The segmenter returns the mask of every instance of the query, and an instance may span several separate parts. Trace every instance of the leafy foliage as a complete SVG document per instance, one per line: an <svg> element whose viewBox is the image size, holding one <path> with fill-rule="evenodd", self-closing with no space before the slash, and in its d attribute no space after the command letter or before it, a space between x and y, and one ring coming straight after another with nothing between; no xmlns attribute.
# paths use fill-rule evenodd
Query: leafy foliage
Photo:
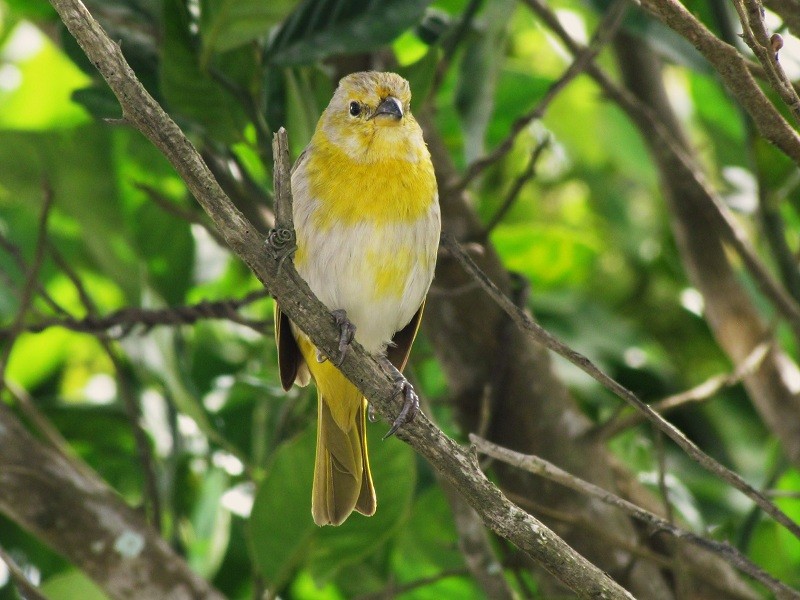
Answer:
<svg viewBox="0 0 800 600"><path fill-rule="evenodd" d="M385 425L367 426L379 507L372 519L355 515L340 528L316 529L310 517L316 400L312 390L279 390L269 301L255 301L236 311L261 329L222 319L181 326L136 327L119 342L154 462L165 537L195 569L231 598L251 598L265 589L292 598L348 598L408 585L403 598L479 598L483 591L469 575L449 506L430 469L398 440L380 441ZM416 111L436 106L432 119L457 167L463 168L502 142L516 118L532 108L568 67L569 58L530 14L511 1L475 3L458 0L314 0L265 2L261 0L121 0L86 3L118 37L139 78L228 178L226 187L249 217L269 210L272 132L286 125L295 157L307 142L335 84L331 75L344 64L361 65L364 53L378 54L411 81ZM205 220L164 158L134 131L98 120L120 114L116 101L72 42L54 43L55 15L47 3L4 0L0 9L0 232L9 243L0 248L0 329L13 322L36 245L38 220L47 186L54 196L40 286L58 306L38 295L27 321L136 307L145 310L244 297L260 285L204 227ZM649 401L678 392L732 367L714 340L680 258L653 165L635 128L589 79L580 77L560 92L541 120L524 129L508 154L488 168L471 187L476 213L489 224L542 139L552 140L507 214L488 235L504 264L532 285L530 306L543 324ZM15 339L4 376L28 392L78 456L134 506L151 502L118 373L97 335L54 327ZM692 47L639 13L625 23L628 31L648 36L670 61L666 76L712 181L753 213L757 185L786 222L786 241L795 253L800 242L797 168L774 147L754 138L739 109ZM745 504L667 443L669 498L681 520L694 530L736 542L754 561L790 585L800 586L800 542ZM682 408L670 417L704 448L753 482L785 493L777 503L798 521L800 474L787 460L740 385L732 385L702 405ZM104 598L88 579L32 535L0 517L0 543L51 598ZM457 436L446 377L425 340L418 341L411 368L441 427ZM635 425L612 439L608 447L658 494L658 450L649 428ZM572 368L557 361L557 373L570 387L585 414L599 425L617 414L619 402ZM596 5L561 0L552 3L575 30L590 30L597 22ZM509 563L505 573L511 585L533 597L544 597L528 571ZM791 358L798 360L796 342L780 327L777 334ZM0 600L16 598L12 583L0 569ZM21 413L18 403L5 393L0 398ZM479 9L472 20L461 20L470 7ZM604 53L597 62L608 68L612 55ZM764 316L772 312L758 296ZM511 551L497 544L501 559Z"/></svg>

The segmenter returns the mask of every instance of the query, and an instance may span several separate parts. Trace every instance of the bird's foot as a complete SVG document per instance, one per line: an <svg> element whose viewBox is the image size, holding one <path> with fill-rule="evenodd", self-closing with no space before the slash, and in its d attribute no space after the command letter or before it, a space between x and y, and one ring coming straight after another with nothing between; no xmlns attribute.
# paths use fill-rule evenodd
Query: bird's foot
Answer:
<svg viewBox="0 0 800 600"><path fill-rule="evenodd" d="M285 260L291 256L297 249L295 232L289 229L281 228L277 228L269 231L265 243L267 250L272 257L278 261L278 267L277 271L279 275Z"/></svg>
<svg viewBox="0 0 800 600"><path fill-rule="evenodd" d="M340 366L343 362L355 334L356 327L348 318L345 309L338 309L331 312L336 323L339 328L340 334L338 346L339 355L334 362L335 366Z"/></svg>
<svg viewBox="0 0 800 600"><path fill-rule="evenodd" d="M420 403L419 398L413 387L405 377L392 365L395 378L394 384L395 396L402 396L403 404L399 414L392 424L388 432L384 435L383 439L390 437L396 433L400 427L413 421L419 409Z"/></svg>

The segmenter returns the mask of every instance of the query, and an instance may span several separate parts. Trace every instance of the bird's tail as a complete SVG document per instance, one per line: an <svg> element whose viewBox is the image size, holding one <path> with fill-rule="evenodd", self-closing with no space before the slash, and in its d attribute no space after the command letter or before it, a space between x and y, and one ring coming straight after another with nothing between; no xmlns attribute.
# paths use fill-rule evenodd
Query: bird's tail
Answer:
<svg viewBox="0 0 800 600"><path fill-rule="evenodd" d="M318 425L315 467L312 496L312 514L316 525L339 525L355 510L370 517L376 511L376 498L369 466L366 435L366 401L359 390L329 362L312 366L318 390Z"/></svg>

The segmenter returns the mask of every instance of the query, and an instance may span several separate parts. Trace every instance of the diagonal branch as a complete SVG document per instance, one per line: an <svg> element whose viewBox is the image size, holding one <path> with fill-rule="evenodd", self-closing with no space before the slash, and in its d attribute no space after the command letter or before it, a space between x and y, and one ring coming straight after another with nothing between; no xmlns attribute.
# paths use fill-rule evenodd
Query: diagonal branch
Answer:
<svg viewBox="0 0 800 600"><path fill-rule="evenodd" d="M800 526L774 504L763 494L746 482L741 476L727 468L705 453L679 430L640 399L634 393L606 374L586 357L557 339L532 319L526 312L515 305L480 269L456 241L447 235L442 235L443 243L465 270L473 276L514 322L534 340L558 354L588 374L604 387L633 406L660 430L666 434L696 462L742 492L796 536L800 539Z"/></svg>
<svg viewBox="0 0 800 600"><path fill-rule="evenodd" d="M209 215L230 246L278 300L283 311L304 331L324 354L334 355L338 346L338 329L326 307L313 296L290 262L286 261L278 278L278 260L265 251L263 239L224 194L195 149L176 125L139 83L117 46L108 37L79 0L50 0L64 23L107 82L121 104L125 119L148 137L168 158L193 194ZM479 513L487 526L519 547L566 585L585 598L631 598L630 594L599 569L577 553L543 524L508 501L481 471L474 456L446 436L420 413L416 419L398 432L399 437L410 444L442 473ZM391 418L397 416L396 388L388 369L355 342L341 365L341 370L365 395L382 415Z"/></svg>
<svg viewBox="0 0 800 600"><path fill-rule="evenodd" d="M586 494L621 509L646 524L655 531L663 531L677 538L714 552L721 556L731 564L768 587L779 598L800 600L800 593L790 588L758 567L736 548L730 544L705 538L680 528L668 521L592 483L582 480L537 456L522 454L498 445L474 435L470 435L470 440L476 447L478 452L556 482L580 493Z"/></svg>
<svg viewBox="0 0 800 600"><path fill-rule="evenodd" d="M104 316L99 316L92 314L80 319L69 316L64 318L54 317L25 325L24 332L38 333L52 327L60 327L74 331L106 336L115 339L122 338L130 334L138 327L145 333L157 326L191 325L203 319L224 319L249 327L260 333L267 331L272 324L268 321L248 319L237 312L242 308L269 296L268 292L262 289L254 291L239 299L232 299L209 302L205 301L189 305L155 309L147 309L136 307L126 307ZM10 329L0 329L0 341L10 336Z"/></svg>
<svg viewBox="0 0 800 600"><path fill-rule="evenodd" d="M587 69L617 30L622 21L628 4L628 0L616 0L611 6L603 19L598 25L594 35L588 46L575 56L574 60L560 78L549 87L542 98L532 110L515 120L508 135L494 150L484 157L473 162L467 169L463 176L454 186L455 191L463 190L481 173L489 166L505 156L512 148L516 137L532 122L543 117L548 107L556 97L570 82Z"/></svg>
<svg viewBox="0 0 800 600"><path fill-rule="evenodd" d="M758 85L747 66L747 62L734 47L721 40L710 31L682 4L677 0L641 0L641 4L644 9L692 43L709 62L720 75L729 90L749 113L761 134L778 147L797 164L800 165L800 137L770 101ZM529 5L541 0L525 0ZM768 77L771 81L770 69L765 69Z"/></svg>

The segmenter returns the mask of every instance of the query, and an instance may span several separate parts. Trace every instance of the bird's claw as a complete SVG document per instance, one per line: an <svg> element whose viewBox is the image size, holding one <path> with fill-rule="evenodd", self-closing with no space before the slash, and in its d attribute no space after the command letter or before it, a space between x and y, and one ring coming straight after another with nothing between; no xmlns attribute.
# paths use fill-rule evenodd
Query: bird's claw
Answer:
<svg viewBox="0 0 800 600"><path fill-rule="evenodd" d="M335 366L340 366L343 362L355 334L356 327L348 318L345 309L338 309L331 312L340 331L340 334L338 346L339 356L334 362Z"/></svg>
<svg viewBox="0 0 800 600"><path fill-rule="evenodd" d="M288 258L297 250L295 233L291 229L281 228L276 228L269 231L265 244L269 253L274 259L278 260L278 267L277 272L280 273L284 261Z"/></svg>
<svg viewBox="0 0 800 600"><path fill-rule="evenodd" d="M398 377L395 381L395 395L401 395L403 399L403 405L399 414L392 424L388 432L384 435L383 439L387 439L393 435L403 426L413 421L419 409L420 403L419 398L412 386L405 377L397 371Z"/></svg>

